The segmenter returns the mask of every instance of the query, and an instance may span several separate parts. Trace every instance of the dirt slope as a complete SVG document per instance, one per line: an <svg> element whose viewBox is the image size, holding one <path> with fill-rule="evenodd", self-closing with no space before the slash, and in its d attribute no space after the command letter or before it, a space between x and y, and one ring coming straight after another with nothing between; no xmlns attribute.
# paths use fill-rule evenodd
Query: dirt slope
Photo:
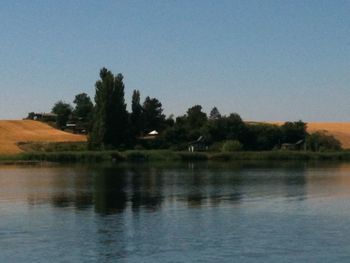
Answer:
<svg viewBox="0 0 350 263"><path fill-rule="evenodd" d="M344 149L350 149L350 122L308 122L307 124L307 128L308 132L322 131L326 131L330 134L332 135L340 141ZM285 122L268 122L274 124L281 125Z"/></svg>
<svg viewBox="0 0 350 263"><path fill-rule="evenodd" d="M55 129L48 125L37 121L25 120L0 120L0 154L12 154L21 152L21 149L15 143L22 142L55 142L82 141L86 141L86 136L81 135L77 135L65 132Z"/></svg>

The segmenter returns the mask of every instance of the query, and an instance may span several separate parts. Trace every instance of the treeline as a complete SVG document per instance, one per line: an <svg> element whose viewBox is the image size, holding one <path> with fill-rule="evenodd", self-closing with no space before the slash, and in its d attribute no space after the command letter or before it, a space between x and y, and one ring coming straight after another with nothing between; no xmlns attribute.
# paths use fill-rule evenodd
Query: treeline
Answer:
<svg viewBox="0 0 350 263"><path fill-rule="evenodd" d="M84 93L77 95L74 100L75 108L68 104L61 101L55 104L52 110L57 116L57 126L62 128L68 122L74 120L84 124L88 132L88 144L90 149L160 149L187 150L191 142L199 142L206 145L206 149L216 151L235 151L239 150L260 151L279 149L284 145L300 143L305 148L313 151L332 150L341 150L341 145L333 136L320 132L313 134L307 134L307 124L301 121L293 122L287 122L280 126L266 123L245 123L238 114L221 115L219 110L215 107L210 111L209 117L202 109L201 105L196 105L188 109L185 115L176 118L172 116L166 117L163 113L162 103L156 98L146 97L142 103L139 90L133 90L131 105L131 112L128 112L124 94L125 87L122 74L115 75L104 67L100 72L100 79L96 82L94 102ZM155 138L148 139L146 134L155 130L160 135Z"/></svg>

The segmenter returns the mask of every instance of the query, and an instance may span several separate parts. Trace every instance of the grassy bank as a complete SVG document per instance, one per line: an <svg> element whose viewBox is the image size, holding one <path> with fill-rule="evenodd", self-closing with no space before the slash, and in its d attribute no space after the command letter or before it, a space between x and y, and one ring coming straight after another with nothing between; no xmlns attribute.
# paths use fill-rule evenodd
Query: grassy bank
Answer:
<svg viewBox="0 0 350 263"><path fill-rule="evenodd" d="M81 163L104 162L121 162L125 161L136 162L159 161L222 161L226 162L231 161L273 161L322 160L350 161L350 151L334 152L326 152L322 153L308 152L271 151L265 152L245 152L223 153L211 153L207 152L203 153L176 152L167 150L131 150L122 152L116 151L86 151L42 152L23 153L14 155L0 155L0 163L17 162L46 162L69 163Z"/></svg>

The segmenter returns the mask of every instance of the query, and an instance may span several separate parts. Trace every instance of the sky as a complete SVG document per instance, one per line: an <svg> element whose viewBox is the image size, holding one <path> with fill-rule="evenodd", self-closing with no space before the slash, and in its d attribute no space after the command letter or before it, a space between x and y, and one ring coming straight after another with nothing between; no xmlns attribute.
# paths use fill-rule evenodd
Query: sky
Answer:
<svg viewBox="0 0 350 263"><path fill-rule="evenodd" d="M116 74L123 73L125 82L125 98L129 108L133 89L140 90L142 98L149 96L158 98L162 103L166 114L183 115L190 106L200 104L207 113L215 105L222 114L237 112L246 120L269 121L350 121L350 1L324 0L285 1L271 0L244 0L240 1L228 0L112 0L68 0L64 1L46 0L1 0L0 8L0 119L21 119L29 112L48 112L56 101L61 100L72 103L76 94L84 92L94 97L94 85L99 77L99 70L104 66Z"/></svg>

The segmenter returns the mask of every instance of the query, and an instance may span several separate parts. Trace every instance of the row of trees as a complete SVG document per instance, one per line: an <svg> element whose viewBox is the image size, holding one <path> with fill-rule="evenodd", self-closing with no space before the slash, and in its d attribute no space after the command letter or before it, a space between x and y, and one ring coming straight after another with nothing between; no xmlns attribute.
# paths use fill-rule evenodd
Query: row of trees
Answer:
<svg viewBox="0 0 350 263"><path fill-rule="evenodd" d="M51 112L57 115L56 122L56 126L61 129L65 128L68 122L74 122L79 124L89 130L91 127L92 122L91 121L93 116L94 106L90 97L86 93L82 93L75 96L74 102L75 106L74 108L69 104L62 101L58 101L52 108Z"/></svg>
<svg viewBox="0 0 350 263"><path fill-rule="evenodd" d="M104 67L100 72L100 78L95 85L95 105L85 93L79 94L74 99L75 108L61 101L55 104L51 112L58 114L57 123L58 127L62 127L70 120L81 122L86 126L89 132L89 147L93 149L126 148L140 147L149 148L170 148L178 150L183 150L187 148L189 142L196 140L201 136L205 138L205 142L214 150L220 148L224 142L230 141L230 147L246 150L269 150L280 147L284 143L295 143L301 140L306 141L310 137L313 140L311 150L317 150L320 142L331 144L333 148L337 148L337 141L325 134L309 137L307 132L307 124L301 121L293 122L287 122L280 126L264 123L245 123L237 113L228 114L228 116L222 115L215 106L208 116L199 104L188 109L185 115L177 117L175 121L171 115L168 119L164 114L161 102L155 98L146 97L142 104L139 90L133 90L131 105L131 112L127 111L124 93L125 87L122 74L115 75ZM157 130L161 134L156 140L141 140L142 136L153 130Z"/></svg>
<svg viewBox="0 0 350 263"><path fill-rule="evenodd" d="M163 110L161 102L155 98L151 98L147 96L142 105L141 102L140 93L137 89L133 91L131 109L131 114L127 110L127 106L125 102L124 93L125 88L122 73L114 76L113 73L105 68L100 71L100 78L95 85L96 90L93 123L89 139L89 147L95 149L100 149L124 147L129 147L135 145L137 138L153 130L161 131L166 127L167 123Z"/></svg>
<svg viewBox="0 0 350 263"><path fill-rule="evenodd" d="M166 129L163 134L163 143L168 147L174 147L185 148L187 142L195 140L201 135L206 139L207 143L217 149L220 143L227 141L236 141L240 143L245 150L270 150L274 148L280 147L282 143L295 143L300 140L305 140L307 135L305 123L301 121L295 122L288 122L280 126L262 123L245 123L237 113L233 113L227 116L222 116L216 106L211 110L209 118L200 105L196 105L188 109L187 113L183 116L177 118L173 126Z"/></svg>
<svg viewBox="0 0 350 263"><path fill-rule="evenodd" d="M100 79L96 82L95 87L96 92L94 100L96 104L93 104L90 98L87 94L83 93L76 95L74 102L75 106L74 108L68 103L59 100L53 107L51 112L57 115L56 127L64 129L69 122L77 123L81 126L85 126L89 134L89 147L95 149L105 149L123 147L132 147L136 142L138 138L153 130L163 131L172 120L167 118L163 113L162 103L157 99L147 96L142 104L139 90L134 90L132 97L131 109L131 113L128 113L124 95L125 87L122 74L113 75L113 73L105 68L100 70Z"/></svg>

